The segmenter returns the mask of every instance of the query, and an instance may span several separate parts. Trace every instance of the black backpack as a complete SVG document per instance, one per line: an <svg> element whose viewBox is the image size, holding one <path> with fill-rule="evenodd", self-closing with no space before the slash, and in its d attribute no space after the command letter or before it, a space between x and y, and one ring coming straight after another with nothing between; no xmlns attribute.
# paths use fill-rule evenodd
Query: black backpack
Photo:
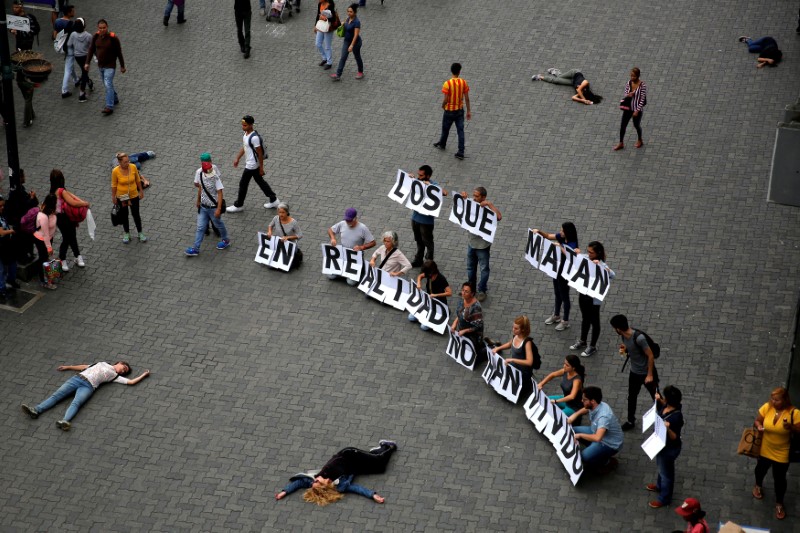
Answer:
<svg viewBox="0 0 800 533"><path fill-rule="evenodd" d="M634 329L633 337L634 341L640 335L644 335L648 345L653 353L654 359L660 358L660 345L654 341L652 339L647 333L641 330ZM626 356L625 360L621 369L621 372L623 372L629 361L629 356Z"/></svg>
<svg viewBox="0 0 800 533"><path fill-rule="evenodd" d="M537 370L541 368L541 360L540 353L537 346L531 337L527 337L524 342L523 346L528 342L530 342L532 347L533 360L532 365L533 369Z"/></svg>
<svg viewBox="0 0 800 533"><path fill-rule="evenodd" d="M266 147L264 139L255 129L253 132L260 140L260 145L262 149L262 152L264 160L268 159L267 147ZM251 134L248 139L248 143L257 160L258 156L255 148L258 148L253 145L253 135Z"/></svg>

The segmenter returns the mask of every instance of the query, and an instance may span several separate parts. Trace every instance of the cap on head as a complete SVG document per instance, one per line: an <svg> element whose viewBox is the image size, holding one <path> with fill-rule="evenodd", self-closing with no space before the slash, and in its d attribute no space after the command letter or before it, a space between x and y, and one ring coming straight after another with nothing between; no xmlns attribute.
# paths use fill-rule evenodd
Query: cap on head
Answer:
<svg viewBox="0 0 800 533"><path fill-rule="evenodd" d="M349 208L345 211L344 216L345 221L349 222L353 220L357 217L358 214L356 209L351 207L352 208Z"/></svg>
<svg viewBox="0 0 800 533"><path fill-rule="evenodd" d="M211 159L211 154L207 152L205 152L200 155L200 160L203 162L211 162L212 158Z"/></svg>
<svg viewBox="0 0 800 533"><path fill-rule="evenodd" d="M683 503L683 504L675 509L676 513L684 517L687 517L701 510L701 506L699 500L692 498L687 498Z"/></svg>
<svg viewBox="0 0 800 533"><path fill-rule="evenodd" d="M253 125L255 121L253 117L249 115L245 115L242 119L242 122L251 125Z"/></svg>

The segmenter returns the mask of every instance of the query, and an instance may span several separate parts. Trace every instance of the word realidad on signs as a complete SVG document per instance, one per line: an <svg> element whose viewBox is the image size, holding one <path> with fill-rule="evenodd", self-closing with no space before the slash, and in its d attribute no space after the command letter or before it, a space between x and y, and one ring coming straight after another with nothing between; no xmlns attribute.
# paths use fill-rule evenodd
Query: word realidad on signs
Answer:
<svg viewBox="0 0 800 533"><path fill-rule="evenodd" d="M482 375L485 382L494 389L497 393L516 405L522 390L522 386L523 374L519 369L507 363L503 357L497 354L493 353L491 347L487 345L485 346L488 359L487 365Z"/></svg>
<svg viewBox="0 0 800 533"><path fill-rule="evenodd" d="M389 198L421 214L438 217L440 213L443 201L443 195L442 190L439 186L432 184L428 184L418 179L414 178L403 170L398 169L397 173L396 182L388 194Z"/></svg>
<svg viewBox="0 0 800 533"><path fill-rule="evenodd" d="M563 246L547 239L529 229L525 253L525 258L534 268L543 272L553 279L560 277L566 280L568 285L580 293L602 301L608 294L610 287L610 273L602 264L595 263L585 254L579 254L567 246Z"/></svg>
<svg viewBox="0 0 800 533"><path fill-rule="evenodd" d="M289 271L297 249L296 243L290 240L282 240L279 236L268 237L266 233L258 232L258 249L255 258L255 262L288 272Z"/></svg>
<svg viewBox="0 0 800 533"><path fill-rule="evenodd" d="M398 310L413 314L420 323L443 335L449 319L449 309L446 304L433 298L403 277L393 276L387 271L370 266L364 259L363 254L340 246L333 246L322 243L323 262L322 273L326 275L338 275L357 282L358 289L370 297Z"/></svg>
<svg viewBox="0 0 800 533"><path fill-rule="evenodd" d="M488 242L493 243L497 229L497 216L492 210L480 205L481 204L458 194L453 194L453 204L449 218L450 221L458 225L469 232L482 238Z"/></svg>
<svg viewBox="0 0 800 533"><path fill-rule="evenodd" d="M549 440L555 449L560 461L570 477L571 482L576 485L583 472L583 468L579 445L576 440L574 430L568 422L568 418L558 406L551 402L547 396L539 390L536 381L532 379L533 385L533 392L524 405L526 416L533 424L539 432Z"/></svg>
<svg viewBox="0 0 800 533"><path fill-rule="evenodd" d="M446 350L446 354L454 360L469 370L473 370L477 359L477 354L476 349L471 340L452 331L452 329L448 328L449 336L448 344Z"/></svg>

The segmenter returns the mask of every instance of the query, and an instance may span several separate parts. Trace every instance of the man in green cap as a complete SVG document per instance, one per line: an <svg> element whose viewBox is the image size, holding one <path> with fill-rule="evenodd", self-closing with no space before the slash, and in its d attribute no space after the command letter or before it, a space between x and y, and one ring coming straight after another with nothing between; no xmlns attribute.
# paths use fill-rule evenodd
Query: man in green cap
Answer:
<svg viewBox="0 0 800 533"><path fill-rule="evenodd" d="M209 221L213 221L213 225L220 231L221 240L216 246L218 250L224 250L231 245L225 224L221 219L224 208L223 185L218 167L213 164L210 153L206 152L200 155L201 166L195 173L194 182L197 192L196 204L198 209L197 226L194 245L186 249L185 254L191 258L200 254L199 249L204 237Z"/></svg>

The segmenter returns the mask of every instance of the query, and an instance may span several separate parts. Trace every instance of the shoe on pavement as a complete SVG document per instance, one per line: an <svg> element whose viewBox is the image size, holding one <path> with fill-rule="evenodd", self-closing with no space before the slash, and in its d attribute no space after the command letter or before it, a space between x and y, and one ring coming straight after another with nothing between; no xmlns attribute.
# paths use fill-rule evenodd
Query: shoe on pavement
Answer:
<svg viewBox="0 0 800 533"><path fill-rule="evenodd" d="M200 250L194 247L190 247L185 250L185 255L191 257L199 256Z"/></svg>
<svg viewBox="0 0 800 533"><path fill-rule="evenodd" d="M79 102L84 103L88 101L88 100L85 94L81 94L78 99Z"/></svg>
<svg viewBox="0 0 800 533"><path fill-rule="evenodd" d="M341 79L339 75L334 73L330 75L332 81L336 82L341 81Z"/></svg>
<svg viewBox="0 0 800 533"><path fill-rule="evenodd" d="M260 8L259 12L260 16L266 16L266 9L264 8Z"/></svg>
<svg viewBox="0 0 800 533"><path fill-rule="evenodd" d="M169 26L169 18L171 17L165 16L163 19L163 25L165 26Z"/></svg>
<svg viewBox="0 0 800 533"><path fill-rule="evenodd" d="M533 81L539 81L543 79L543 76L539 74L536 74L531 77L532 82Z"/></svg>
<svg viewBox="0 0 800 533"><path fill-rule="evenodd" d="M319 64L319 66L325 66L327 64L327 60L325 60L323 59Z"/></svg>
<svg viewBox="0 0 800 533"><path fill-rule="evenodd" d="M557 326L555 328L556 331L564 331L564 330L569 328L570 326L569 322L565 320L561 320Z"/></svg>
<svg viewBox="0 0 800 533"><path fill-rule="evenodd" d="M130 233L124 233L123 238L122 240L124 244L129 244L130 242Z"/></svg>
<svg viewBox="0 0 800 533"><path fill-rule="evenodd" d="M332 64L326 64L323 68L323 70L330 70L332 68Z"/></svg>
<svg viewBox="0 0 800 533"><path fill-rule="evenodd" d="M441 150L445 150L446 146L447 145L437 142L433 144L434 147Z"/></svg>
<svg viewBox="0 0 800 533"><path fill-rule="evenodd" d="M226 212L229 213L236 213L240 212L244 210L244 206L238 207L234 205L232 205L227 207Z"/></svg>
<svg viewBox="0 0 800 533"><path fill-rule="evenodd" d="M544 323L547 325L557 324L562 321L560 315L552 314L554 315L552 315L546 319Z"/></svg>
<svg viewBox="0 0 800 533"><path fill-rule="evenodd" d="M580 340L574 344L570 346L571 351L572 350L580 350L586 347L587 345L588 344L584 341Z"/></svg>
<svg viewBox="0 0 800 533"><path fill-rule="evenodd" d="M219 250L223 250L231 246L231 241L228 239L223 239L217 244L216 248Z"/></svg>
<svg viewBox="0 0 800 533"><path fill-rule="evenodd" d="M397 443L395 441L384 439L383 439L379 441L379 445L382 447L384 446L388 446L394 448L394 449L398 449Z"/></svg>
<svg viewBox="0 0 800 533"><path fill-rule="evenodd" d="M360 80L364 78L364 73L362 72L358 72L355 77L355 79Z"/></svg>
<svg viewBox="0 0 800 533"><path fill-rule="evenodd" d="M71 423L65 420L61 420L55 423L61 430L65 431L69 431L71 427Z"/></svg>
<svg viewBox="0 0 800 533"><path fill-rule="evenodd" d="M37 419L39 415L39 413L33 408L25 404L22 404L21 407L23 412L28 415L31 419Z"/></svg>
<svg viewBox="0 0 800 533"><path fill-rule="evenodd" d="M656 484L652 483L646 485L646 490L650 491L651 492L658 492L659 490Z"/></svg>
<svg viewBox="0 0 800 533"><path fill-rule="evenodd" d="M113 114L113 109L111 108L106 107L100 112L103 114L107 116L108 115Z"/></svg>
<svg viewBox="0 0 800 533"><path fill-rule="evenodd" d="M61 94L62 99L64 99L72 96L72 92L71 92L68 91Z"/></svg>
<svg viewBox="0 0 800 533"><path fill-rule="evenodd" d="M264 204L264 208L269 209L276 208L280 203L280 201L277 197L274 201L268 202Z"/></svg>
<svg viewBox="0 0 800 533"><path fill-rule="evenodd" d="M659 509L668 505L656 500L649 502L649 507L650 507L654 509Z"/></svg>
<svg viewBox="0 0 800 533"><path fill-rule="evenodd" d="M418 268L422 266L423 265L423 261L416 259L411 262L412 268Z"/></svg>
<svg viewBox="0 0 800 533"><path fill-rule="evenodd" d="M464 160L465 158L464 154L462 153L456 153L454 157L460 160Z"/></svg>
<svg viewBox="0 0 800 533"><path fill-rule="evenodd" d="M621 429L624 431L628 431L635 428L636 424L635 425L635 421L626 421L626 422L622 424Z"/></svg>
<svg viewBox="0 0 800 533"><path fill-rule="evenodd" d="M61 260L62 271L66 273L67 272L69 272L68 262L65 260Z"/></svg>
<svg viewBox="0 0 800 533"><path fill-rule="evenodd" d="M156 157L156 153L153 151L146 151L147 154L151 159Z"/></svg>
<svg viewBox="0 0 800 533"><path fill-rule="evenodd" d="M144 233L143 232L139 232L138 234L138 238L140 242L144 243L148 241L148 239Z"/></svg>
<svg viewBox="0 0 800 533"><path fill-rule="evenodd" d="M590 357L594 355L597 351L596 347L592 346L590 346L590 347L581 353L581 357Z"/></svg>
<svg viewBox="0 0 800 533"><path fill-rule="evenodd" d="M480 302L482 302L486 300L487 294L484 292L478 292L476 296L477 300Z"/></svg>

